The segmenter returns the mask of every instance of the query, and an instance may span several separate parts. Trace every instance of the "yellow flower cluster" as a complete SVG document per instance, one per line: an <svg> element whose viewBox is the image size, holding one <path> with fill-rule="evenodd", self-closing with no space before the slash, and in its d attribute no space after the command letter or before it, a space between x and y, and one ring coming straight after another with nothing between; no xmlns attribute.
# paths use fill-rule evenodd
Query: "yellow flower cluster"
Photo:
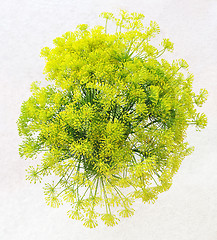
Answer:
<svg viewBox="0 0 217 240"><path fill-rule="evenodd" d="M40 164L36 168L29 166L27 179L35 183L42 180L42 177L51 175L53 183L45 183L45 199L48 205L55 207L59 207L63 200L72 204L68 214L70 218L83 221L85 226L91 228L96 227L99 218L108 226L114 226L119 222L119 217L129 217L134 214L133 203L138 197L144 202L154 202L157 198L158 194L169 189L172 183L172 177L177 172L182 161L192 150L185 141L187 127L193 124L199 129L206 127L206 115L196 112L196 106L202 106L207 97L207 91L202 89L197 96L192 90L193 75L188 73L188 64L182 59L168 63L162 56L164 52L173 50L173 44L168 39L164 39L156 46L152 45L151 41L160 31L157 23L152 22L146 27L143 22L143 14L120 11L120 16L115 16L111 13L100 14L105 20L105 27L97 26L91 29L85 24L78 25L74 32L67 32L61 37L55 39L53 49L46 47L40 52L46 61L44 72L49 83L46 87L40 87L40 83L34 82L31 86L32 96L22 104L18 125L19 134L23 137L23 142L20 146L20 156L33 159L39 155ZM110 21L116 24L116 33L108 33Z"/></svg>

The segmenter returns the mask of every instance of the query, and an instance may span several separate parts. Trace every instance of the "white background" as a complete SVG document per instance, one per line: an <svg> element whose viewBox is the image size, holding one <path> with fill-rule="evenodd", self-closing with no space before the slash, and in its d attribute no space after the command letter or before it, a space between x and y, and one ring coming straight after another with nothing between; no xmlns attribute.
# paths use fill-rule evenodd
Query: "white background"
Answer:
<svg viewBox="0 0 217 240"><path fill-rule="evenodd" d="M59 0L0 0L0 140L0 240L11 240L96 240L101 239L108 240L112 239L125 240L131 239L162 240L217 240L217 130L216 126L217 110L217 13L217 0ZM42 185L38 184L31 184L25 180L25 168L30 164L18 156L18 145L20 141L17 131L16 122L19 116L21 103L30 96L29 88L32 81L43 81L44 77L43 72L44 60L39 57L41 48L47 46L52 46L52 40L68 31L74 30L77 24L87 23L93 26L101 21L97 16L103 11L118 11L118 9L142 12L146 17L146 21L155 20L160 25L162 37L168 37L174 44L175 49L173 59L183 58L190 64L190 70L195 76L194 89L197 93L200 88L206 88L209 92L209 99L201 110L207 114L208 120L208 127L201 132L189 131L188 141L196 147L193 154L185 159L179 171L174 178L173 185L170 190L160 195L158 201L153 205L144 204L137 202L135 206L136 211L133 217L121 220L118 226L110 228L101 223L96 229L87 229L79 222L69 219L66 213L67 209L63 206L58 209L54 209L47 206L44 201Z"/></svg>

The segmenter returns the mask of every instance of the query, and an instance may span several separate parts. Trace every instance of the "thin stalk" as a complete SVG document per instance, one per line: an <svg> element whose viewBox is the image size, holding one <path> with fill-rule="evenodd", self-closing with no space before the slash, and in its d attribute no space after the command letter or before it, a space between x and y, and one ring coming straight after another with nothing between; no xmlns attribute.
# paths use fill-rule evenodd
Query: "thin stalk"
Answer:
<svg viewBox="0 0 217 240"><path fill-rule="evenodd" d="M91 194L93 198L92 205L92 212L94 210L96 197L98 188L99 178L97 178L97 183L96 184L94 196L92 195L92 191Z"/></svg>
<svg viewBox="0 0 217 240"><path fill-rule="evenodd" d="M164 54L164 53L166 50L167 49L162 49L162 50L158 52L161 53L157 56L155 57L157 58Z"/></svg>
<svg viewBox="0 0 217 240"><path fill-rule="evenodd" d="M128 56L131 57L132 56L134 52L138 50L138 49L146 39L143 39L136 47L134 50L135 51L131 51L133 52Z"/></svg>
<svg viewBox="0 0 217 240"><path fill-rule="evenodd" d="M160 178L160 175L155 171L154 170L155 175L159 178Z"/></svg>
<svg viewBox="0 0 217 240"><path fill-rule="evenodd" d="M72 183L74 184L71 184L62 190L57 196L58 197L60 195L66 190L72 186L75 186L76 182ZM83 183L79 185L79 187L83 185ZM74 190L74 189L73 188L73 190Z"/></svg>
<svg viewBox="0 0 217 240"><path fill-rule="evenodd" d="M99 181L99 178L97 178L97 181L95 189L94 198L93 205L94 207L95 201L95 200L97 193Z"/></svg>
<svg viewBox="0 0 217 240"><path fill-rule="evenodd" d="M104 194L104 198L106 207L106 212L111 214L111 210L109 204L108 203L108 199L105 188L105 185L104 185L102 177L101 178L101 182Z"/></svg>
<svg viewBox="0 0 217 240"><path fill-rule="evenodd" d="M83 195L81 199L79 200L82 201L87 192L90 188L90 185L89 185Z"/></svg>
<svg viewBox="0 0 217 240"><path fill-rule="evenodd" d="M149 123L145 126L143 127L146 128L155 123L159 121L157 120L155 120Z"/></svg>
<svg viewBox="0 0 217 240"><path fill-rule="evenodd" d="M107 34L107 28L108 18L106 18L105 29L105 34Z"/></svg>
<svg viewBox="0 0 217 240"><path fill-rule="evenodd" d="M65 176L69 169L68 169L60 179L54 187L55 190L56 187L62 180ZM71 166L69 165L71 164L67 165L67 167Z"/></svg>
<svg viewBox="0 0 217 240"><path fill-rule="evenodd" d="M124 198L127 198L119 189L110 182L111 181L107 179L107 180L110 184L115 190L121 198L122 198L120 194L122 194Z"/></svg>
<svg viewBox="0 0 217 240"><path fill-rule="evenodd" d="M157 186L160 186L158 184L150 172L149 172L151 177L154 181Z"/></svg>

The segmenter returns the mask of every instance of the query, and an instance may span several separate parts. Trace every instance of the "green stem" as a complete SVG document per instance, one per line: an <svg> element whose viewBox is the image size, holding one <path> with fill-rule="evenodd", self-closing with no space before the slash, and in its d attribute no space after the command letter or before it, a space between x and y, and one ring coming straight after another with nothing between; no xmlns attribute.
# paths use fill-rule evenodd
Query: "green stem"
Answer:
<svg viewBox="0 0 217 240"><path fill-rule="evenodd" d="M150 172L149 172L151 177L154 181L157 186L160 186L158 184Z"/></svg>
<svg viewBox="0 0 217 240"><path fill-rule="evenodd" d="M166 50L167 49L161 49L163 50L159 51L160 54L156 56L156 58L161 57L159 56L163 55Z"/></svg>
<svg viewBox="0 0 217 240"><path fill-rule="evenodd" d="M94 209L96 197L98 188L99 178L97 178L97 183L96 184L95 191L93 199L93 204L92 211Z"/></svg>
<svg viewBox="0 0 217 240"><path fill-rule="evenodd" d="M130 57L134 54L133 53L137 51L138 49L146 39L143 39L136 47L134 50L134 51L133 50L131 54L129 54L129 58Z"/></svg>
<svg viewBox="0 0 217 240"><path fill-rule="evenodd" d="M57 183L54 187L54 190L57 186L62 180L65 176L69 169L67 169L67 170ZM69 167L71 165L69 164L66 166Z"/></svg>
<svg viewBox="0 0 217 240"><path fill-rule="evenodd" d="M106 207L106 212L111 214L111 210L109 205L108 202L108 198L106 193L105 186L103 182L103 178L101 176L101 181L102 187L104 194L104 199Z"/></svg>
<svg viewBox="0 0 217 240"><path fill-rule="evenodd" d="M106 18L105 29L105 35L107 32L107 28L108 18Z"/></svg>

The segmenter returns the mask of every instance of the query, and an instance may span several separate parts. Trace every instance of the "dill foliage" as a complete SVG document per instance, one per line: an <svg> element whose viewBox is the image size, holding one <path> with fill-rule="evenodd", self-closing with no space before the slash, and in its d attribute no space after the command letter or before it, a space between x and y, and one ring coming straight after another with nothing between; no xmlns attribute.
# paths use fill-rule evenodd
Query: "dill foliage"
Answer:
<svg viewBox="0 0 217 240"><path fill-rule="evenodd" d="M184 59L174 60L171 64L161 56L167 51L173 52L173 44L167 39L163 39L156 47L150 42L158 35L160 30L156 22L151 21L149 25L145 27L143 23L144 14L131 13L121 10L118 16L105 12L100 15L105 19L105 26L96 26L90 30L87 24L78 25L74 32L69 32L53 40L54 48L44 47L40 55L45 58L46 63L44 71L48 82L47 87L41 87L39 82L34 82L31 86L32 96L22 104L18 125L19 135L24 138L19 150L21 157L30 158L37 158L41 161L36 167L30 166L28 170L27 179L35 183L42 180L44 176L55 176L54 181L46 183L44 188L46 203L52 207L58 207L64 200L72 206L68 213L70 218L83 221L86 227L92 228L98 225L97 221L99 217L107 226L112 226L118 223L120 217L129 217L134 214L133 203L136 199L140 199L145 203L154 202L157 198L158 194L169 189L172 183L172 178L179 168L182 161L193 150L185 140L187 127L194 124L197 130L204 128L207 122L205 114L197 112L196 107L201 107L207 97L207 92L204 88L196 95L192 90L193 75L188 72L188 65ZM108 22L116 23L116 33L108 33Z"/></svg>

